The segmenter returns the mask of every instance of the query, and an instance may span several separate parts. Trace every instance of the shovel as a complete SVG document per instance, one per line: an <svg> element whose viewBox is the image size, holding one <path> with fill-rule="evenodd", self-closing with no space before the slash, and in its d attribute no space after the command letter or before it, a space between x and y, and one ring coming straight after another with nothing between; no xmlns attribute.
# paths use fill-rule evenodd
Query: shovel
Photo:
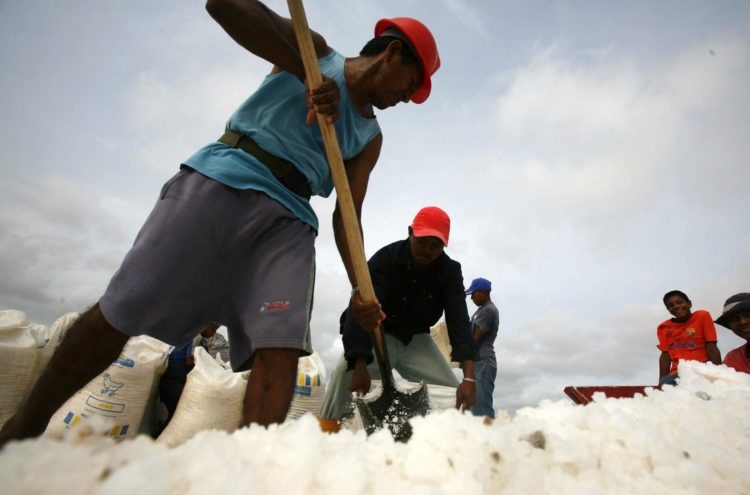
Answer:
<svg viewBox="0 0 750 495"><path fill-rule="evenodd" d="M385 427L389 428L395 440L406 441L411 437L412 430L408 420L417 415L425 416L429 411L429 403L428 390L423 380L420 384L418 389L410 393L402 392L396 388L387 353L387 346L382 346L382 356L375 345L377 360L381 375L382 389L381 395L373 400L367 401L361 397L354 398L367 435L371 434ZM383 336L379 326L373 334L373 340L378 339L376 335Z"/></svg>
<svg viewBox="0 0 750 495"><path fill-rule="evenodd" d="M429 402L426 388L422 382L418 390L410 394L396 390L382 330L379 326L371 333L382 380L383 392L380 397L370 403L358 398L355 402L359 410L366 430L369 435L387 425L397 440L407 440L411 434L411 428L408 424L408 419L416 415L425 415L429 408ZM326 121L319 113L317 117L337 196L351 261L354 269L356 281L363 301L374 301L376 297L368 269L358 222L334 126ZM304 9L301 0L287 0L308 83L313 89L323 83Z"/></svg>

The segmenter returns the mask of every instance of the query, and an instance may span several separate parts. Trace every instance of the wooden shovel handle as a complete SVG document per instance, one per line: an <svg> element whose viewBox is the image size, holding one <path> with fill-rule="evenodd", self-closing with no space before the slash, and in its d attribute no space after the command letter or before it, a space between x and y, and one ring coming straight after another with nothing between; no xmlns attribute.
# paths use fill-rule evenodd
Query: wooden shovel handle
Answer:
<svg viewBox="0 0 750 495"><path fill-rule="evenodd" d="M376 298L365 256L359 225L340 149L333 124L328 123L322 115L318 114L317 118L321 131L337 196L338 201L351 261L355 272L356 281L363 301L374 301ZM290 13L309 87L317 89L323 82L305 12L301 0L287 0ZM385 351L381 330L379 326L374 332L375 349L380 359L384 359Z"/></svg>

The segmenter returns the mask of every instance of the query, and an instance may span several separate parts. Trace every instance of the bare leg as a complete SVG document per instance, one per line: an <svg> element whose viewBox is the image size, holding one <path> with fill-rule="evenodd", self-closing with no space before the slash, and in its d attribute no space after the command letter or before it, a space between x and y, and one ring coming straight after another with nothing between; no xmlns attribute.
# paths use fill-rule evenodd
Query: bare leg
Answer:
<svg viewBox="0 0 750 495"><path fill-rule="evenodd" d="M5 425L0 433L0 446L13 439L20 439L37 436L44 432L52 415L63 405L65 401L79 390L116 360L129 337L113 328L104 318L97 304L83 314L70 329L27 398L15 415Z"/></svg>
<svg viewBox="0 0 750 495"><path fill-rule="evenodd" d="M244 424L256 423L265 426L275 423L282 423L287 415L295 386L298 361L300 353L299 349L269 348L256 351L248 383L244 401Z"/></svg>

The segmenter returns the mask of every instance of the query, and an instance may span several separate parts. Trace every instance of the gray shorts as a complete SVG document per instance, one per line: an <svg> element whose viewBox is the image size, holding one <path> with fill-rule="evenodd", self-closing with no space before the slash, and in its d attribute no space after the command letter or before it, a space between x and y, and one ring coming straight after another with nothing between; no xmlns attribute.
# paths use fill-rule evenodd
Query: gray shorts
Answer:
<svg viewBox="0 0 750 495"><path fill-rule="evenodd" d="M102 312L110 324L120 331L131 336L146 334L173 345L181 345L194 337L210 322L222 324L228 328L231 361L234 369L247 369L256 348L299 348L304 355L311 352L309 321L312 305L315 269L314 230L279 203L259 191L233 189L186 167L164 185L158 201L99 303Z"/></svg>

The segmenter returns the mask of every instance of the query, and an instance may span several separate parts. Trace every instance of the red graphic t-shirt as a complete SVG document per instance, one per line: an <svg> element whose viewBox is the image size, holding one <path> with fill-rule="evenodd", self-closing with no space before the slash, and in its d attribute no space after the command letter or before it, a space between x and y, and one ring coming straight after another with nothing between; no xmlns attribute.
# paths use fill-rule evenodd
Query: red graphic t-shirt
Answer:
<svg viewBox="0 0 750 495"><path fill-rule="evenodd" d="M670 374L677 373L679 359L707 362L708 358L705 346L706 342L717 342L716 330L712 318L708 312L703 310L698 310L693 313L687 322L675 322L670 319L665 321L658 326L657 333L659 341L658 349L668 353L671 359L671 367Z"/></svg>

